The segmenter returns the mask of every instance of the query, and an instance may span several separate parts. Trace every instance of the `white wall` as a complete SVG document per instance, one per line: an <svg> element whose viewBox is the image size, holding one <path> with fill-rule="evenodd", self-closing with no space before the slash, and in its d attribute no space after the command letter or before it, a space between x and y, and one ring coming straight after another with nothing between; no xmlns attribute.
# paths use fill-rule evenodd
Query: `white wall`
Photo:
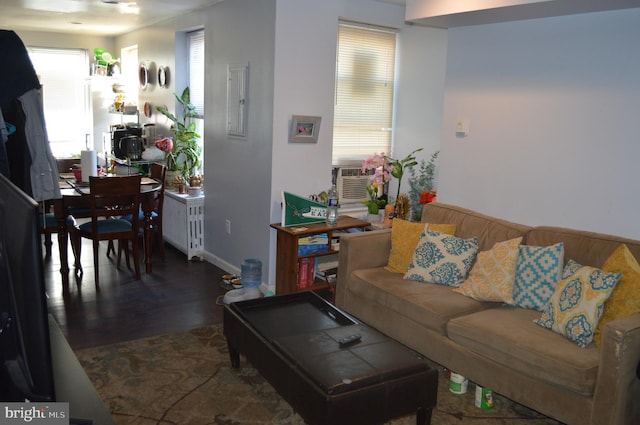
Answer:
<svg viewBox="0 0 640 425"><path fill-rule="evenodd" d="M396 96L396 105L394 129L394 157L400 159L416 149L423 148L417 155L417 159L430 160L432 154L440 149L440 132L442 120L447 50L447 41L448 35L446 30L406 25L400 33L398 68ZM401 184L401 192L408 193L410 188L408 181L409 175L405 175ZM390 194L394 195L398 192L395 179L390 186Z"/></svg>
<svg viewBox="0 0 640 425"><path fill-rule="evenodd" d="M444 69L446 53L446 31L403 25L404 7L371 0L331 0L320 2L309 0L236 0L217 4L200 12L186 15L118 38L117 47L138 44L140 59L158 63L175 50L174 32L204 25L206 41L205 156L205 247L207 259L229 271L237 271L245 258L259 258L263 264L263 280L273 291L275 284L276 233L268 225L281 219L281 192L285 190L302 195L321 192L330 186L332 125L335 64L338 18L344 17L354 20L400 27L398 106L398 132L395 138L396 150L403 156L417 147L425 147L424 159L439 148L439 127L444 86ZM248 135L245 139L226 136L226 70L228 65L249 64ZM293 114L322 116L318 144L288 144L289 121ZM153 89L141 94L141 102L150 101L152 105L171 102L166 93L176 90L174 77L168 90ZM225 234L225 220L231 220L232 235Z"/></svg>
<svg viewBox="0 0 640 425"><path fill-rule="evenodd" d="M155 82L139 94L139 106L148 100L154 108L162 104L174 107L173 92L181 90L180 60L176 61L176 32L201 27L205 29L206 88L204 145L205 149L205 258L228 271L237 271L245 258L259 258L263 263L263 280L273 291L275 283L276 234L268 225L281 219L281 192L285 190L302 195L321 192L330 186L332 128L337 27L339 18L399 27L396 130L394 137L394 153L398 158L419 147L425 148L420 158L428 159L438 149L444 87L447 34L444 30L405 25L403 6L370 0L235 0L229 1L118 37L110 45L114 52L134 44L139 48L139 60L169 67L172 73L169 88L160 90ZM245 139L226 136L226 70L228 65L249 64L248 135ZM288 133L292 114L322 116L318 144L288 144ZM151 118L141 118L141 123L156 122L160 128L167 123L156 112ZM232 222L232 235L225 234L226 219ZM406 180L402 188L409 189Z"/></svg>
<svg viewBox="0 0 640 425"><path fill-rule="evenodd" d="M640 36L640 9L623 10L453 29L449 30L447 73L440 165L439 200L530 225L555 225L640 238L640 225L637 219L640 203L638 194L640 146L637 131L640 90L640 56L636 53ZM455 137L454 122L459 118L470 119L470 135L464 139Z"/></svg>
<svg viewBox="0 0 640 425"><path fill-rule="evenodd" d="M147 64L149 71L149 83L144 90L138 88L137 97L134 93L132 100L137 103L140 114L140 124L157 124L157 136L169 135L168 129L170 122L163 116L155 111L155 107L162 105L167 105L173 110L175 102L174 92L182 90L183 86L176 87L176 77L175 44L175 33L189 27L191 23L188 17L182 17L177 20L172 20L159 25L149 27L115 38L114 54L120 56L121 49L133 46L138 46L138 62ZM165 88L161 88L157 83L157 69L161 66L169 67L169 85ZM144 117L143 110L145 102L149 102L153 112L151 117ZM137 69L134 78L138 82Z"/></svg>
<svg viewBox="0 0 640 425"><path fill-rule="evenodd" d="M154 106L165 104L173 111L175 107L173 92L181 93L186 81L184 59L174 53L183 47L179 33L196 28L205 28L205 127L203 136L205 161L204 168L206 201L205 208L204 238L206 259L228 271L239 272L240 264L247 258L257 258L263 262L263 277L268 275L270 190L271 180L274 42L275 0L235 0L217 4L206 9L187 14L118 38L117 44L120 48L137 43L139 51L139 60L169 66L171 71L170 86L166 89L158 88L156 84L139 94L140 103L149 102ZM228 136L226 131L227 65L249 65L248 104L248 136L243 138ZM147 121L157 123L159 128L168 128L166 119L155 111L154 116ZM225 233L225 220L231 220L231 236Z"/></svg>
<svg viewBox="0 0 640 425"><path fill-rule="evenodd" d="M403 157L416 147L424 147L421 158L428 159L433 152L439 149L439 139L444 81L444 69L446 54L446 31L421 27L404 25L404 7L371 0L277 0L273 133L273 165L271 195L271 222L281 222L281 192L286 191L304 196L328 189L331 182L331 151L337 30L339 18L390 26L399 28L399 84L397 88L397 114L394 156ZM288 144L289 121L293 114L322 116L318 144ZM275 286L276 231L271 230L269 284ZM406 180L402 188L409 189Z"/></svg>
<svg viewBox="0 0 640 425"><path fill-rule="evenodd" d="M226 263L239 268L244 259L257 258L263 263L262 274L264 282L268 275L270 194L271 190L274 57L276 0L235 0L213 6L206 29L206 90L209 94L205 100L206 118L205 175L207 199L205 213L205 249ZM227 135L226 130L227 69L228 65L249 65L248 98L248 120L247 137L239 138ZM231 220L231 235L225 234L225 220Z"/></svg>

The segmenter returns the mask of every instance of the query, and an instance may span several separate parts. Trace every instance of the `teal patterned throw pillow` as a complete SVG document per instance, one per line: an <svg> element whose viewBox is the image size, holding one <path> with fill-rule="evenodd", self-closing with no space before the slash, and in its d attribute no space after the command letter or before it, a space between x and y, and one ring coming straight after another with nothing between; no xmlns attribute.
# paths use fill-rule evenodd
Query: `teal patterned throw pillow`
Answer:
<svg viewBox="0 0 640 425"><path fill-rule="evenodd" d="M522 245L519 248L519 254L516 269L513 297L515 306L541 311L554 293L555 288L562 275L564 259L564 243L560 243L547 247L542 247Z"/></svg>
<svg viewBox="0 0 640 425"><path fill-rule="evenodd" d="M479 246L477 238L465 239L442 233L436 232L426 229L422 233L411 262L403 279L454 286L459 286L466 278L476 257Z"/></svg>
<svg viewBox="0 0 640 425"><path fill-rule="evenodd" d="M580 265L570 260L568 265L574 266L574 272L560 281L548 304L544 308L540 319L535 322L541 326L563 335L583 348L590 344L602 315L604 306L622 275L621 273L608 273L596 268Z"/></svg>

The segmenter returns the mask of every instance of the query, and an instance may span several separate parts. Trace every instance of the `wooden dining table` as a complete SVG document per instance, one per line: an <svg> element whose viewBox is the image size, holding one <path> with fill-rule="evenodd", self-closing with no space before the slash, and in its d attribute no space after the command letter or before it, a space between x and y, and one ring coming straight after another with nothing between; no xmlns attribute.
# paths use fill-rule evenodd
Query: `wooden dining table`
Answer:
<svg viewBox="0 0 640 425"><path fill-rule="evenodd" d="M77 182L72 174L62 172L59 176L62 197L51 201L53 205L54 213L57 221L59 250L61 266L60 270L63 284L69 284L68 248L67 243L68 237L67 222L66 218L69 214L70 208L90 209L90 190L89 183ZM153 242L153 226L151 220L151 216L154 209L154 201L158 192L162 187L160 182L147 177L143 177L140 184L141 206L144 216L144 253L145 269L146 273L152 273L152 263L151 254ZM113 184L117 184L118 175L109 175L106 177L115 179ZM88 212L85 218L90 216Z"/></svg>

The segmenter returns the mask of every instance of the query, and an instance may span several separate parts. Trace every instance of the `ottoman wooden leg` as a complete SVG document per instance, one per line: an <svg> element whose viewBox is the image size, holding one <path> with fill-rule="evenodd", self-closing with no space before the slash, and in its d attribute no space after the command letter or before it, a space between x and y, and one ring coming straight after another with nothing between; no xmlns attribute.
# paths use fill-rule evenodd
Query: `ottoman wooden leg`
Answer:
<svg viewBox="0 0 640 425"><path fill-rule="evenodd" d="M236 369L240 367L240 352L235 349L228 344L228 347L232 368L236 368Z"/></svg>
<svg viewBox="0 0 640 425"><path fill-rule="evenodd" d="M430 408L419 408L417 412L416 418L416 425L431 425L432 409Z"/></svg>

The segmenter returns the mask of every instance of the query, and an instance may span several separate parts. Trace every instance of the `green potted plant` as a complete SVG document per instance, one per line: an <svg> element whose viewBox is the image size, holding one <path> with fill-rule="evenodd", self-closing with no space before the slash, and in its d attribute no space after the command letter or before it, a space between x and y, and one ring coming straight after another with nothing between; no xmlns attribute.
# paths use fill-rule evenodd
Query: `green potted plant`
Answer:
<svg viewBox="0 0 640 425"><path fill-rule="evenodd" d="M428 162L421 159L417 173L413 167L410 171L411 175L409 179L410 190L409 195L411 206L413 221L420 221L421 217L423 204L433 202L437 194L435 187L435 180L436 176L437 162L439 151L435 151Z"/></svg>
<svg viewBox="0 0 640 425"><path fill-rule="evenodd" d="M400 190L403 177L405 171L413 168L417 163L415 155L418 152L422 151L424 149L420 148L413 151L409 154L403 159L399 160L387 157L388 162L391 167L391 175L397 179L398 183L396 199L396 209L398 206L398 200L401 194Z"/></svg>
<svg viewBox="0 0 640 425"><path fill-rule="evenodd" d="M200 167L201 163L200 157L202 148L199 143L200 136L196 131L196 124L192 119L197 117L195 107L190 101L190 90L188 86L183 91L181 96L174 94L182 110L182 115L180 119L170 112L166 106L159 106L155 109L166 117L173 123L170 129L174 137L173 144L173 148L167 154L166 158L168 171L178 171L187 183L190 177L194 175L196 170Z"/></svg>

